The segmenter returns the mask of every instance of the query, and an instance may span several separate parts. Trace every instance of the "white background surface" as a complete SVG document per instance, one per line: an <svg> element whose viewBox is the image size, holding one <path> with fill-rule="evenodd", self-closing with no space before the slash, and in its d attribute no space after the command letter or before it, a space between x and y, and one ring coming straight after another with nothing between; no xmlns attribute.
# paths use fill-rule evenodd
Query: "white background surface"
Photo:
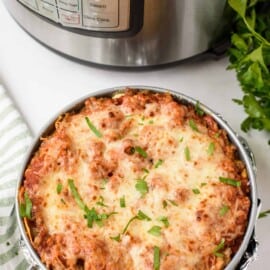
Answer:
<svg viewBox="0 0 270 270"><path fill-rule="evenodd" d="M234 72L225 70L228 63L226 58L216 61L211 60L182 64L157 70L141 71L128 71L107 70L99 68L86 66L69 60L62 57L42 46L25 33L13 20L0 2L0 81L6 88L26 120L34 135L38 133L39 129L53 116L71 101L94 91L105 88L124 85L145 85L162 87L178 91L195 98L206 104L215 111L221 113L235 131L247 139L255 155L258 169L257 179L259 194L263 204L262 210L270 209L270 147L267 142L270 138L270 134L259 132L243 133L240 129L240 124L245 115L241 107L232 102L232 98L239 98L243 96L236 80ZM256 230L257 238L260 244L257 260L248 268L252 270L265 270L270 269L269 263L270 247L270 216L258 221Z"/></svg>

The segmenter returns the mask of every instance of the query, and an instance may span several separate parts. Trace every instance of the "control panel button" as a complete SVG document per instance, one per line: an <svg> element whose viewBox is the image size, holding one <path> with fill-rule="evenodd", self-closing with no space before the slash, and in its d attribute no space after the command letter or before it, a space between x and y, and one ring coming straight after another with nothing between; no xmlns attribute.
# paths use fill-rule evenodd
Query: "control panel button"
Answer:
<svg viewBox="0 0 270 270"><path fill-rule="evenodd" d="M36 0L20 0L18 1L24 4L28 7L34 10L38 10L38 6Z"/></svg>
<svg viewBox="0 0 270 270"><path fill-rule="evenodd" d="M39 3L39 10L40 14L56 22L58 22L58 14L57 9L55 5L48 4L47 2L41 1Z"/></svg>
<svg viewBox="0 0 270 270"><path fill-rule="evenodd" d="M97 27L100 28L106 27L107 28L113 28L118 26L118 15L117 17L114 13L108 14L110 13L105 14L90 12L92 13L85 14L87 13L83 13L83 26L93 28Z"/></svg>
<svg viewBox="0 0 270 270"><path fill-rule="evenodd" d="M81 26L81 17L80 13L68 11L66 10L59 9L59 13L60 19L61 24L65 26L69 26L76 27Z"/></svg>
<svg viewBox="0 0 270 270"><path fill-rule="evenodd" d="M85 10L91 11L104 13L104 12L108 13L112 13L116 12L118 13L119 0L87 0L89 1L84 1L86 6L85 5Z"/></svg>
<svg viewBox="0 0 270 270"><path fill-rule="evenodd" d="M57 2L58 8L69 11L79 12L80 11L80 7L79 0L57 0Z"/></svg>
<svg viewBox="0 0 270 270"><path fill-rule="evenodd" d="M82 7L83 25L84 27L93 28L115 28L118 26L119 22L119 0L82 0Z"/></svg>

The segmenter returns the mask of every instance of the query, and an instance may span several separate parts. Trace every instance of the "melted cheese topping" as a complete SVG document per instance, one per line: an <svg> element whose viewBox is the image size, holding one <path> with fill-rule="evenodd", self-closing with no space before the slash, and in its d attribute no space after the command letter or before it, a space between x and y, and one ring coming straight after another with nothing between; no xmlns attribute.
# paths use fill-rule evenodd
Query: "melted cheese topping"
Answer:
<svg viewBox="0 0 270 270"><path fill-rule="evenodd" d="M243 164L235 158L235 148L229 142L224 131L220 130L212 118L206 115L201 117L196 114L193 108L176 103L168 94L137 93L128 91L124 94L113 99L98 99L90 98L81 112L66 115L56 123L56 131L42 142L39 150L31 162L25 173L24 189L28 192L33 203L31 229L34 246L46 266L51 269L154 269L154 257L153 252L155 245L160 251L160 269L223 269L236 251L245 231L249 206L249 200L246 194L247 178ZM241 182L241 188L219 182L220 177L231 178ZM69 184L72 179L81 200L88 210L81 208ZM101 221L94 220L91 227L85 215L92 210L98 215ZM94 126L101 134L100 138L87 123L86 116ZM143 212L148 218L137 218L139 211ZM221 241L225 241L225 245L217 251L217 247ZM126 207L121 207L120 200L124 197ZM142 189L138 188L138 182L144 183ZM61 191L57 190L57 186L61 186Z"/></svg>

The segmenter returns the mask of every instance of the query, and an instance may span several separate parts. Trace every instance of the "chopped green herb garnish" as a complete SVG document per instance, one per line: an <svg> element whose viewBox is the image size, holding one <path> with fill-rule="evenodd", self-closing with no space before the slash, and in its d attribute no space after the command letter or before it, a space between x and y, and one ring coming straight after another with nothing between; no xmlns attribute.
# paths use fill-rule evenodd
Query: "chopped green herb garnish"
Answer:
<svg viewBox="0 0 270 270"><path fill-rule="evenodd" d="M154 121L153 120L149 120L148 123L150 124L154 124Z"/></svg>
<svg viewBox="0 0 270 270"><path fill-rule="evenodd" d="M59 194L60 194L62 190L63 186L60 182L59 184L58 182L56 190L58 195Z"/></svg>
<svg viewBox="0 0 270 270"><path fill-rule="evenodd" d="M93 227L93 223L96 222L98 226L102 226L102 221L101 217L99 217L97 212L95 208L90 209L86 207L85 211L85 215L84 216L87 220L87 226L91 228Z"/></svg>
<svg viewBox="0 0 270 270"><path fill-rule="evenodd" d="M100 189L104 190L107 183L108 183L108 179L104 178L103 180L102 178L101 185Z"/></svg>
<svg viewBox="0 0 270 270"><path fill-rule="evenodd" d="M167 208L168 204L166 200L163 200L162 204L164 209Z"/></svg>
<svg viewBox="0 0 270 270"><path fill-rule="evenodd" d="M102 196L100 196L99 199L100 200L95 203L98 205L104 207L108 207L108 206L104 204L104 197Z"/></svg>
<svg viewBox="0 0 270 270"><path fill-rule="evenodd" d="M215 145L212 141L208 146L208 147L207 151L208 155L213 155L213 154L215 150Z"/></svg>
<svg viewBox="0 0 270 270"><path fill-rule="evenodd" d="M214 137L217 138L220 136L220 131L216 133L215 133Z"/></svg>
<svg viewBox="0 0 270 270"><path fill-rule="evenodd" d="M148 230L148 233L153 235L156 236L160 236L161 234L161 229L163 229L159 226L153 226L152 228Z"/></svg>
<svg viewBox="0 0 270 270"><path fill-rule="evenodd" d="M163 203L163 207L164 209L167 208L168 204L168 202L174 206L178 206L178 204L173 200L167 199L169 200L163 200L162 205Z"/></svg>
<svg viewBox="0 0 270 270"><path fill-rule="evenodd" d="M32 203L29 197L27 192L25 192L24 195L24 203L21 203L20 206L19 210L20 214L21 217L31 219L32 207Z"/></svg>
<svg viewBox="0 0 270 270"><path fill-rule="evenodd" d="M189 120L189 125L194 131L199 132L199 130L194 120L192 119Z"/></svg>
<svg viewBox="0 0 270 270"><path fill-rule="evenodd" d="M162 165L164 161L160 159L156 162L156 163L154 167L157 168L161 165Z"/></svg>
<svg viewBox="0 0 270 270"><path fill-rule="evenodd" d="M241 182L231 178L219 177L219 181L226 184L236 187L240 187L241 186Z"/></svg>
<svg viewBox="0 0 270 270"><path fill-rule="evenodd" d="M197 188L193 189L192 190L195 195L196 194L200 194L200 190Z"/></svg>
<svg viewBox="0 0 270 270"><path fill-rule="evenodd" d="M173 200L168 200L172 205L177 206L179 205Z"/></svg>
<svg viewBox="0 0 270 270"><path fill-rule="evenodd" d="M179 140L180 144L182 141L183 143L184 137L181 137Z"/></svg>
<svg viewBox="0 0 270 270"><path fill-rule="evenodd" d="M62 197L60 201L64 204L66 204L65 200L64 200Z"/></svg>
<svg viewBox="0 0 270 270"><path fill-rule="evenodd" d="M147 183L144 179L138 179L136 184L135 186L136 190L140 192L143 197L149 190Z"/></svg>
<svg viewBox="0 0 270 270"><path fill-rule="evenodd" d="M156 246L154 246L154 257L153 259L154 263L153 261L154 270L159 270L160 268L160 248Z"/></svg>
<svg viewBox="0 0 270 270"><path fill-rule="evenodd" d="M202 110L200 106L200 102L198 101L197 100L195 107L195 113L196 111L197 115L202 116L205 114L203 110Z"/></svg>
<svg viewBox="0 0 270 270"><path fill-rule="evenodd" d="M139 220L144 220L151 221L151 218L145 214L145 213L140 210L139 209L137 216Z"/></svg>
<svg viewBox="0 0 270 270"><path fill-rule="evenodd" d="M144 213L140 210L139 210L136 216L132 217L128 222L124 229L123 228L122 234L125 234L126 233L129 226L134 220L144 220L149 221L152 219L149 217Z"/></svg>
<svg viewBox="0 0 270 270"><path fill-rule="evenodd" d="M143 171L148 174L149 174L149 170L145 168L143 168Z"/></svg>
<svg viewBox="0 0 270 270"><path fill-rule="evenodd" d="M68 184L71 191L72 195L74 198L78 206L83 210L85 210L87 207L82 200L74 183L74 180L70 179L68 179Z"/></svg>
<svg viewBox="0 0 270 270"><path fill-rule="evenodd" d="M225 239L221 239L220 243L217 245L213 251L213 254L217 257L223 257L223 254L219 252L222 251L224 249L225 243Z"/></svg>
<svg viewBox="0 0 270 270"><path fill-rule="evenodd" d="M141 147L137 146L135 146L134 149L138 154L145 158L147 158L147 154Z"/></svg>
<svg viewBox="0 0 270 270"><path fill-rule="evenodd" d="M103 225L103 221L107 219L111 216L117 214L117 212L112 212L108 214L104 213L100 214L99 215L95 208L89 209L88 207L85 211L85 215L83 216L87 219L87 223L88 227L92 228L94 223L94 222L100 227L104 226Z"/></svg>
<svg viewBox="0 0 270 270"><path fill-rule="evenodd" d="M122 196L120 199L120 206L121 208L125 208L126 207L125 196Z"/></svg>
<svg viewBox="0 0 270 270"><path fill-rule="evenodd" d="M185 157L187 161L190 161L191 160L189 147L187 145L184 150Z"/></svg>
<svg viewBox="0 0 270 270"><path fill-rule="evenodd" d="M207 185L207 183L203 182L203 184L202 182L200 186L202 187Z"/></svg>
<svg viewBox="0 0 270 270"><path fill-rule="evenodd" d="M101 138L102 136L101 132L98 130L90 120L88 117L85 117L86 122L88 126L91 130L97 137Z"/></svg>
<svg viewBox="0 0 270 270"><path fill-rule="evenodd" d="M126 225L122 232L122 234L125 234L126 233L129 226L134 220L139 219L137 218L139 217L135 216L131 218Z"/></svg>
<svg viewBox="0 0 270 270"><path fill-rule="evenodd" d="M225 205L223 205L219 211L220 216L224 216L229 210L230 209L229 206Z"/></svg>
<svg viewBox="0 0 270 270"><path fill-rule="evenodd" d="M70 179L68 179L68 184L71 192L78 206L85 212L84 217L87 221L87 226L91 228L93 227L94 222L99 226L103 226L103 220L107 219L111 216L115 214L117 214L117 212L112 212L108 214L104 213L100 214L99 215L95 208L89 209L88 207L83 201L80 195L79 194L77 189L74 183L74 180ZM100 203L101 201L104 205L103 201L102 196Z"/></svg>
<svg viewBox="0 0 270 270"><path fill-rule="evenodd" d="M157 219L162 222L166 228L170 226L168 225L170 225L167 217L165 216L161 216Z"/></svg>
<svg viewBox="0 0 270 270"><path fill-rule="evenodd" d="M116 235L118 236L111 237L109 238L118 242L120 242L121 238L121 235L120 234Z"/></svg>
<svg viewBox="0 0 270 270"><path fill-rule="evenodd" d="M270 213L270 209L262 212L261 211L258 218L262 218L267 217Z"/></svg>

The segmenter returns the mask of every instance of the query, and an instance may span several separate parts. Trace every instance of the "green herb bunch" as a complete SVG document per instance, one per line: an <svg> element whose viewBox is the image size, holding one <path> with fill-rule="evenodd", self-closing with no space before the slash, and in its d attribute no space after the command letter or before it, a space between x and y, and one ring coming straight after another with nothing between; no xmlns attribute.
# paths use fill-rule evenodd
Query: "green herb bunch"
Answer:
<svg viewBox="0 0 270 270"><path fill-rule="evenodd" d="M235 69L238 80L244 93L242 100L236 99L234 101L243 106L245 111L248 115L241 125L242 130L246 132L252 129L270 131L270 14L270 0L228 0L228 4L236 13L233 25L233 32L231 38L231 47L228 51L230 62L229 69Z"/></svg>

